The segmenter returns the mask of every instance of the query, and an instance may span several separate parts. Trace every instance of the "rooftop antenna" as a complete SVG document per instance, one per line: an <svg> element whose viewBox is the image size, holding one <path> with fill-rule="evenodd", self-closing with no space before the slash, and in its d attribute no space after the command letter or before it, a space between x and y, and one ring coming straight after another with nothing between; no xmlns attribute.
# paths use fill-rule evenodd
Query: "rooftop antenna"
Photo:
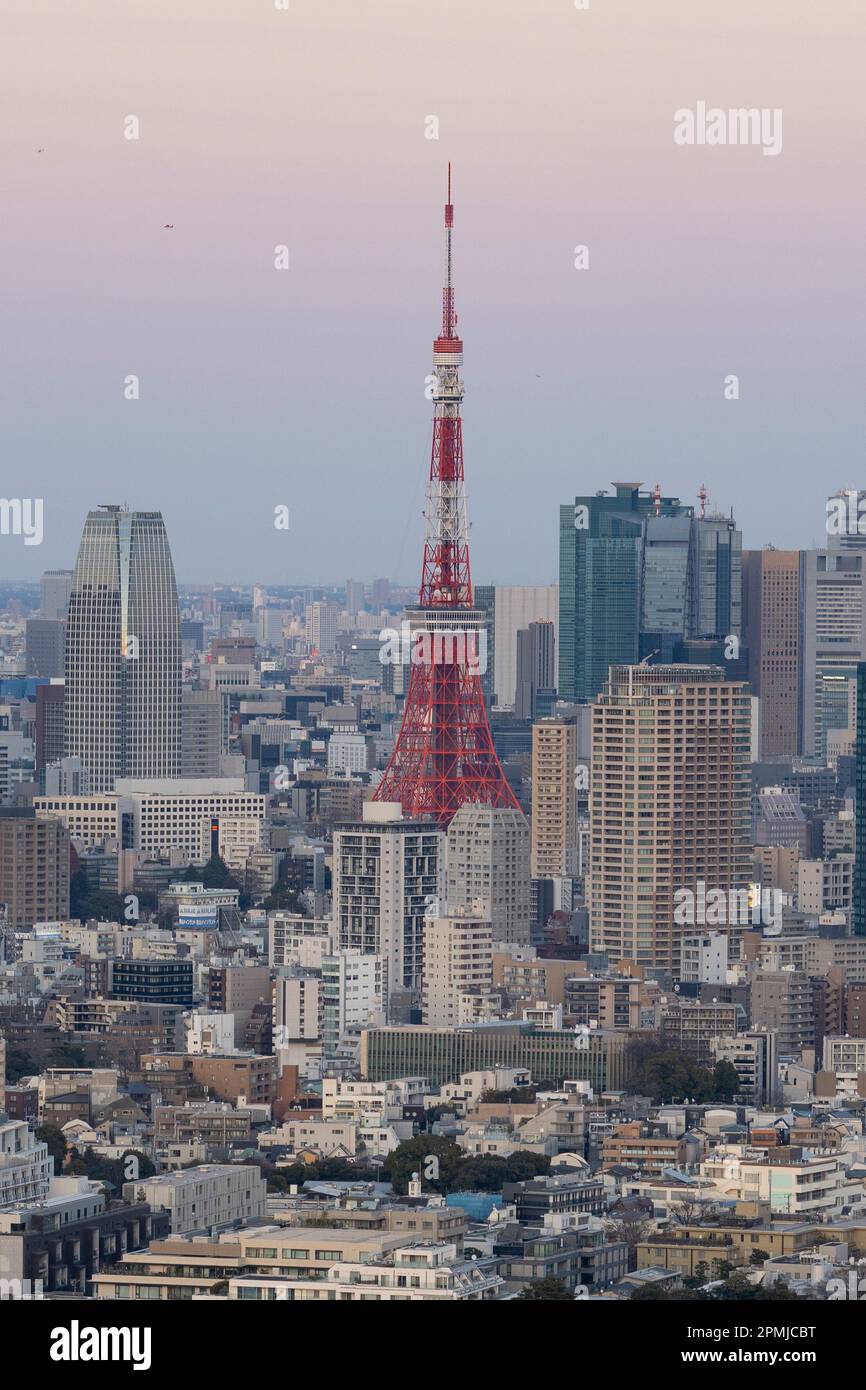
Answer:
<svg viewBox="0 0 866 1390"><path fill-rule="evenodd" d="M706 506L708 499L708 492L705 483L702 483L697 494L700 501L700 511L699 516L701 520L705 520Z"/></svg>

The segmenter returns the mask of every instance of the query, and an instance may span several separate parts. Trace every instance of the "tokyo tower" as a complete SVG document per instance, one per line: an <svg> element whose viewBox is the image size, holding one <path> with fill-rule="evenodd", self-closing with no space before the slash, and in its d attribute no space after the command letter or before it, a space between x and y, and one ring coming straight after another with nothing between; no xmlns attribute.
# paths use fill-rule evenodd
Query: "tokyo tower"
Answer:
<svg viewBox="0 0 866 1390"><path fill-rule="evenodd" d="M452 236L451 169L448 165L448 200L445 207L445 285L443 291L442 328L433 345L432 399L434 403L433 435L425 516L426 530L418 609L406 613L412 638L411 672L401 728L391 759L373 799L399 802L409 817L430 816L444 829L464 803L520 809L502 770L494 748L485 707L478 656L479 635L486 655L485 612L474 608L470 568L461 421L463 344L456 331L457 320L452 279Z"/></svg>

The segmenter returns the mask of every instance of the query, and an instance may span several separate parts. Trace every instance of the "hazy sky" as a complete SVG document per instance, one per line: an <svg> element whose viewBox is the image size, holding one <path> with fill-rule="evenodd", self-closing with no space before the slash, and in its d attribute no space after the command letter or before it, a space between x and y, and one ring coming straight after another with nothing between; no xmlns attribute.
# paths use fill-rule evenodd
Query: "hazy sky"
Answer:
<svg viewBox="0 0 866 1390"><path fill-rule="evenodd" d="M864 485L864 175L866 7L858 0L591 0L587 12L566 0L295 0L284 13L270 0L1 0L0 101L3 495L44 498L44 544L0 535L0 575L26 578L73 562L86 508L110 500L164 511L179 578L293 583L419 576L431 408L423 393L440 312L442 211L446 160L454 161L456 300L465 344L465 448L475 582L548 582L556 578L558 504L622 477L693 500L702 481L716 506L735 509L747 545L804 546L822 539L825 494L839 485ZM774 158L755 147L677 147L673 111L697 105L782 108L783 150ZM291 530L274 530L274 507L291 507ZM724 377L739 375L740 400L724 400ZM140 400L123 399L127 375L140 376ZM290 270L273 269L277 244L289 246ZM575 245L589 246L589 270L574 269ZM140 139L123 138L126 116L139 118ZM439 140L424 138L429 115L439 118Z"/></svg>

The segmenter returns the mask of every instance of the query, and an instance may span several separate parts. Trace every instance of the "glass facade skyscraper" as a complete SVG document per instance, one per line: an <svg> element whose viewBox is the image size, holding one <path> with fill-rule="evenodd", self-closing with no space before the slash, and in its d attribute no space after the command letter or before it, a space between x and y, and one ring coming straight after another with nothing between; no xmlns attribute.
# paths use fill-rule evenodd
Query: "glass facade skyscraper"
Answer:
<svg viewBox="0 0 866 1390"><path fill-rule="evenodd" d="M181 650L179 608L174 570L163 519L160 512L133 512L118 506L107 506L88 512L73 575L67 626L64 748L67 756L79 756L89 772L91 792L112 791L117 777L178 777L181 769Z"/></svg>
<svg viewBox="0 0 866 1390"><path fill-rule="evenodd" d="M742 635L742 581L741 536L732 518L717 514L696 518L692 507L659 492L642 492L638 483L615 483L614 493L580 497L560 508L559 697L589 702L603 689L610 665L633 663L646 657L665 664L675 660L675 649L685 639Z"/></svg>

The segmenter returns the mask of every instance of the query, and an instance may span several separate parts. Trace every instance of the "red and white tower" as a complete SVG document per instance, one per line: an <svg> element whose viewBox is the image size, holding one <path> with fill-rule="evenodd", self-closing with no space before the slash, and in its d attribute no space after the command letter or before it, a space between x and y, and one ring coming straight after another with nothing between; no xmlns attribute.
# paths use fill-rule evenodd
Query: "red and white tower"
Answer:
<svg viewBox="0 0 866 1390"><path fill-rule="evenodd" d="M452 234L451 171L449 163L445 229L446 266L441 335L434 340L432 391L434 406L433 437L425 518L426 532L418 609L407 614L412 636L411 672L401 728L392 758L375 793L375 801L400 801L406 816L431 816L444 828L465 803L520 809L494 751L482 690L479 654L486 653L486 642L478 640L485 630L485 613L474 608L470 568L461 422L463 343L458 336L452 277Z"/></svg>

